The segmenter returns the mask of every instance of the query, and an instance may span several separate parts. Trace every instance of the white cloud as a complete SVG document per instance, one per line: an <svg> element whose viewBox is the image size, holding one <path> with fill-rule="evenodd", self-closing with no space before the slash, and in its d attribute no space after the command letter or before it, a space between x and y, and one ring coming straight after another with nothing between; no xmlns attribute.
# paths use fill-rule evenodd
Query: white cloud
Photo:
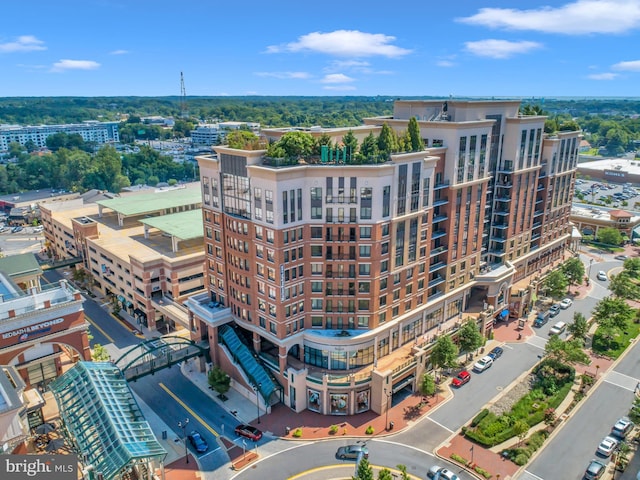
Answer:
<svg viewBox="0 0 640 480"><path fill-rule="evenodd" d="M521 30L572 35L621 33L640 27L640 3L636 0L578 0L556 8L547 6L541 7L536 9L522 10L510 8L481 8L477 14L463 18L458 18L457 21L469 24L478 25L496 29Z"/></svg>
<svg viewBox="0 0 640 480"><path fill-rule="evenodd" d="M24 36L19 36L15 41L6 43L0 43L0 53L6 53L25 52L46 50L47 48L44 44L44 42L31 35L26 35Z"/></svg>
<svg viewBox="0 0 640 480"><path fill-rule="evenodd" d="M94 61L86 60L77 60L63 59L53 64L51 71L56 72L63 72L69 70L94 70L100 67L100 64Z"/></svg>
<svg viewBox="0 0 640 480"><path fill-rule="evenodd" d="M356 90L356 87L351 85L328 85L323 87L324 90L341 91L351 91Z"/></svg>
<svg viewBox="0 0 640 480"><path fill-rule="evenodd" d="M412 51L391 44L397 38L382 34L373 34L352 30L338 30L329 33L313 32L299 37L297 41L279 45L267 46L267 53L293 52L310 52L321 53L335 56L356 58L378 56L394 58L408 55Z"/></svg>
<svg viewBox="0 0 640 480"><path fill-rule="evenodd" d="M436 63L437 66L448 68L448 67L452 67L456 65L455 63L449 60L438 60Z"/></svg>
<svg viewBox="0 0 640 480"><path fill-rule="evenodd" d="M519 41L515 42L503 40L491 39L465 43L466 50L474 55L499 59L506 59L518 54L523 54L542 47L541 43L529 41Z"/></svg>
<svg viewBox="0 0 640 480"><path fill-rule="evenodd" d="M255 75L263 77L271 77L281 79L306 79L311 77L310 73L304 72L256 72Z"/></svg>
<svg viewBox="0 0 640 480"><path fill-rule="evenodd" d="M343 74L339 73L337 74L330 74L326 75L321 81L323 83L333 84L344 83L349 83L354 81L356 79Z"/></svg>
<svg viewBox="0 0 640 480"><path fill-rule="evenodd" d="M605 72L607 73L591 74L586 77L593 80L612 80L619 76L618 74L609 72Z"/></svg>
<svg viewBox="0 0 640 480"><path fill-rule="evenodd" d="M119 50L115 50L110 52L109 51L110 55L124 55L130 53L128 50L120 49Z"/></svg>
<svg viewBox="0 0 640 480"><path fill-rule="evenodd" d="M615 70L630 71L640 71L640 60L637 60L633 61L625 61L614 64L611 68Z"/></svg>

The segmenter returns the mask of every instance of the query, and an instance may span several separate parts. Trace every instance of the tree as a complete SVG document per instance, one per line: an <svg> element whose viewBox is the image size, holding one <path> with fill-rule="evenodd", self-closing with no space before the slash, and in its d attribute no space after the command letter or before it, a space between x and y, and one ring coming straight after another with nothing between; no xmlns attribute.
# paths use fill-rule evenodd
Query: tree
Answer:
<svg viewBox="0 0 640 480"><path fill-rule="evenodd" d="M377 141L373 133L370 133L363 141L360 148L360 152L361 156L365 159L374 159L378 156L379 152Z"/></svg>
<svg viewBox="0 0 640 480"><path fill-rule="evenodd" d="M244 130L236 130L226 135L226 141L227 145L231 148L247 150L254 150L260 148L260 139L257 135L250 131Z"/></svg>
<svg viewBox="0 0 640 480"><path fill-rule="evenodd" d="M640 258L636 257L630 258L625 260L623 264L623 271L629 274L632 278L640 279Z"/></svg>
<svg viewBox="0 0 640 480"><path fill-rule="evenodd" d="M549 357L562 363L573 363L590 364L590 359L583 349L583 342L579 339L572 339L564 342L558 335L552 335L547 342L545 346L545 354L549 356Z"/></svg>
<svg viewBox="0 0 640 480"><path fill-rule="evenodd" d="M380 134L378 138L378 148L381 153L388 155L394 152L398 152L398 144L397 137L394 130L389 127L387 123L383 123Z"/></svg>
<svg viewBox="0 0 640 480"><path fill-rule="evenodd" d="M217 365L209 371L208 378L208 382L211 388L217 392L222 395L229 391L230 387L231 378Z"/></svg>
<svg viewBox="0 0 640 480"><path fill-rule="evenodd" d="M349 130L342 138L342 144L346 147L346 151L347 155L350 160L354 158L358 151L358 141L352 130Z"/></svg>
<svg viewBox="0 0 640 480"><path fill-rule="evenodd" d="M623 241L620 231L614 228L606 227L598 230L597 238L598 242L608 245L615 246L619 246Z"/></svg>
<svg viewBox="0 0 640 480"><path fill-rule="evenodd" d="M585 268L583 263L578 257L573 257L564 262L562 266L562 271L569 282L569 286L581 283L585 275Z"/></svg>
<svg viewBox="0 0 640 480"><path fill-rule="evenodd" d="M629 412L629 417L635 424L639 424L640 422L640 397L636 396Z"/></svg>
<svg viewBox="0 0 640 480"><path fill-rule="evenodd" d="M401 479L404 480L410 480L410 478L407 472L407 468L406 466L402 464L400 464L396 465L396 467L401 473Z"/></svg>
<svg viewBox="0 0 640 480"><path fill-rule="evenodd" d="M553 297L558 297L564 295L568 285L568 281L563 271L561 270L554 270L549 273L543 282L544 289L547 294Z"/></svg>
<svg viewBox="0 0 640 480"><path fill-rule="evenodd" d="M631 277L628 271L624 270L620 274L611 276L609 288L615 296L625 299L634 300L640 299L640 288L636 282Z"/></svg>
<svg viewBox="0 0 640 480"><path fill-rule="evenodd" d="M420 129L417 121L415 117L411 117L408 124L408 132L410 140L411 145L410 146L412 152L420 151L424 149L424 142L421 136Z"/></svg>
<svg viewBox="0 0 640 480"><path fill-rule="evenodd" d="M431 355L431 361L434 366L441 369L454 367L457 363L458 349L451 339L449 335L441 335L434 346Z"/></svg>
<svg viewBox="0 0 640 480"><path fill-rule="evenodd" d="M285 133L274 145L276 145L284 151L286 157L303 157L308 156L313 152L314 140L311 134L304 132L294 131Z"/></svg>
<svg viewBox="0 0 640 480"><path fill-rule="evenodd" d="M91 355L92 360L96 362L102 362L110 360L110 356L107 350L100 344L96 343L93 347Z"/></svg>
<svg viewBox="0 0 640 480"><path fill-rule="evenodd" d="M519 419L514 422L513 427L513 431L519 439L519 446L526 437L530 427L528 423L524 419Z"/></svg>
<svg viewBox="0 0 640 480"><path fill-rule="evenodd" d="M466 352L471 352L481 347L484 343L484 339L475 320L470 317L462 326L458 332L458 341L461 351Z"/></svg>
<svg viewBox="0 0 640 480"><path fill-rule="evenodd" d="M593 311L593 318L599 325L602 334L602 338L605 342L605 347L609 348L616 333L626 328L629 322L634 316L634 310L627 304L625 300L617 297L605 297L597 303Z"/></svg>
<svg viewBox="0 0 640 480"><path fill-rule="evenodd" d="M356 476L352 477L355 480L374 480L373 470L366 458L362 458L359 462L357 466Z"/></svg>
<svg viewBox="0 0 640 480"><path fill-rule="evenodd" d="M589 327L588 323L584 315L579 312L575 312L573 316L573 323L570 323L567 327L567 329L572 336L576 339L580 339L583 343L586 338L588 333Z"/></svg>
<svg viewBox="0 0 640 480"><path fill-rule="evenodd" d="M434 377L429 373L424 373L422 376L422 381L420 382L419 389L420 393L423 395L433 396L436 391L436 386Z"/></svg>
<svg viewBox="0 0 640 480"><path fill-rule="evenodd" d="M379 471L378 475L377 480L393 480L394 478L391 471L386 468L384 468Z"/></svg>

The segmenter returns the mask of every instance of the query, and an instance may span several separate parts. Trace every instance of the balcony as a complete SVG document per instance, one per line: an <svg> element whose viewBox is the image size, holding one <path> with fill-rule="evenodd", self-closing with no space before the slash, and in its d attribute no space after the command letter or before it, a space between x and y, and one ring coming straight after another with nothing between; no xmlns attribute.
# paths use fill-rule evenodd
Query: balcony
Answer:
<svg viewBox="0 0 640 480"><path fill-rule="evenodd" d="M433 217L432 224L435 224L444 221L448 219L448 216L445 214L441 214Z"/></svg>
<svg viewBox="0 0 640 480"><path fill-rule="evenodd" d="M538 221L532 224L532 228L534 229L538 228L542 226L542 222Z"/></svg>
<svg viewBox="0 0 640 480"><path fill-rule="evenodd" d="M440 229L432 232L431 239L434 240L442 237L446 235L448 233L444 230Z"/></svg>
<svg viewBox="0 0 640 480"><path fill-rule="evenodd" d="M444 253L448 251L448 248L445 246L441 246L431 250L430 254L430 258L434 257L442 253Z"/></svg>
<svg viewBox="0 0 640 480"><path fill-rule="evenodd" d="M333 261L337 260L339 261L350 260L356 260L356 255L354 254L327 254L324 259Z"/></svg>
<svg viewBox="0 0 640 480"><path fill-rule="evenodd" d="M439 261L429 266L429 273L432 273L436 271L445 267L446 267L447 264L445 262Z"/></svg>
<svg viewBox="0 0 640 480"><path fill-rule="evenodd" d="M504 238L500 236L492 236L491 235L490 240L493 241L497 242L502 243L506 242L507 238Z"/></svg>
<svg viewBox="0 0 640 480"><path fill-rule="evenodd" d="M533 234L531 238L531 241L534 241L540 238L541 236L541 234L539 233L535 233L537 234Z"/></svg>
<svg viewBox="0 0 640 480"><path fill-rule="evenodd" d="M546 170L542 170L539 172L538 179L540 179L544 178L548 175L547 174Z"/></svg>
<svg viewBox="0 0 640 480"><path fill-rule="evenodd" d="M450 186L450 182L448 180L435 185L434 185L433 189L434 191L439 190L446 188Z"/></svg>
<svg viewBox="0 0 640 480"><path fill-rule="evenodd" d="M504 216L506 216L510 214L510 211L505 209L495 209L494 212L495 215Z"/></svg>
<svg viewBox="0 0 640 480"><path fill-rule="evenodd" d="M536 217L542 215L543 215L544 211L542 210L538 210L534 211L534 217Z"/></svg>
<svg viewBox="0 0 640 480"><path fill-rule="evenodd" d="M537 198L535 202L535 204L538 204L543 202L544 200L541 198Z"/></svg>
<svg viewBox="0 0 640 480"><path fill-rule="evenodd" d="M513 184L510 182L499 182L495 185L499 188L503 188L508 189L513 187Z"/></svg>
<svg viewBox="0 0 640 480"><path fill-rule="evenodd" d="M445 282L445 279L442 277L438 275L433 279L429 281L428 286L430 288L436 287L436 286L441 284Z"/></svg>
<svg viewBox="0 0 640 480"><path fill-rule="evenodd" d="M445 205L449 202L447 197L444 198L434 199L433 204L434 207Z"/></svg>
<svg viewBox="0 0 640 480"><path fill-rule="evenodd" d="M500 229L506 229L508 228L508 224L506 223L497 223L493 225L493 228Z"/></svg>
<svg viewBox="0 0 640 480"><path fill-rule="evenodd" d="M541 191L545 189L545 187L543 183L539 183L537 187L536 191Z"/></svg>
<svg viewBox="0 0 640 480"><path fill-rule="evenodd" d="M494 198L496 199L494 200L501 202L509 202L512 200L511 197L505 196L499 196Z"/></svg>
<svg viewBox="0 0 640 480"><path fill-rule="evenodd" d="M506 174L513 173L513 162L511 161L504 161L503 164L498 166L497 168L497 172Z"/></svg>

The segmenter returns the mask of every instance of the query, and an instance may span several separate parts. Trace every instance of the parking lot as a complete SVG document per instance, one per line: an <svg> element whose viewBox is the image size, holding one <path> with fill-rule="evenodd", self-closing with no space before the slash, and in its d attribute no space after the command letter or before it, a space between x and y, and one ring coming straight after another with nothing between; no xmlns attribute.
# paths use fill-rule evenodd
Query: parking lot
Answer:
<svg viewBox="0 0 640 480"><path fill-rule="evenodd" d="M583 202L587 202L608 207L619 208L640 209L640 188L629 183L623 184L610 183L605 181L601 181L580 179L576 179L576 184L574 194L574 201Z"/></svg>

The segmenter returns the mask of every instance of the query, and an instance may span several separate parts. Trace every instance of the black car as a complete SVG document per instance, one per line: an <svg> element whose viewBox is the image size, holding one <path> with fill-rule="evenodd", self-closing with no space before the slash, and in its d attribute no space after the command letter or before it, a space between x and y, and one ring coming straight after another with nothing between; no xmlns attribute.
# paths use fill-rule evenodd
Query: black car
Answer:
<svg viewBox="0 0 640 480"><path fill-rule="evenodd" d="M488 356L489 356L494 360L498 358L502 355L503 351L503 348L501 347L495 347L489 352Z"/></svg>
<svg viewBox="0 0 640 480"><path fill-rule="evenodd" d="M208 451L208 444L197 431L192 431L188 436L189 441L193 447L198 453L202 453Z"/></svg>

